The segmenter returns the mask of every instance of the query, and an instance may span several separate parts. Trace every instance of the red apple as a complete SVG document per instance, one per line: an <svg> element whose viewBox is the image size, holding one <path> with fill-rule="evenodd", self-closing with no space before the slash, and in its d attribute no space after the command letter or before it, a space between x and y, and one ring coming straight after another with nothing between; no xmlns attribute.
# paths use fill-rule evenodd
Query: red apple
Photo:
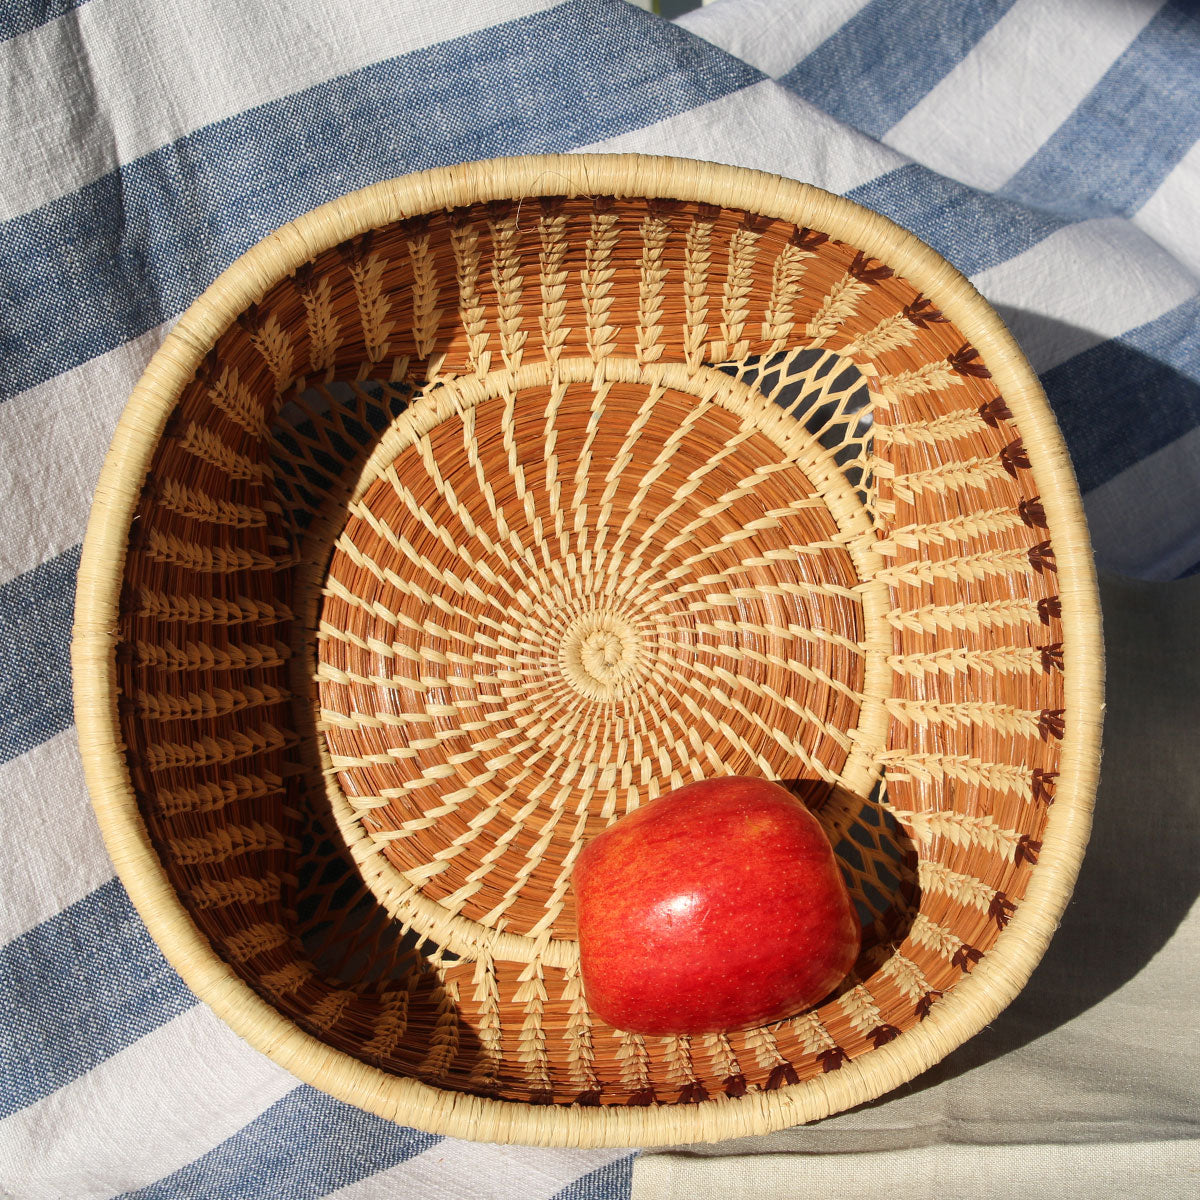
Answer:
<svg viewBox="0 0 1200 1200"><path fill-rule="evenodd" d="M582 975L589 1007L616 1028L654 1035L711 1033L759 1026L799 1013L825 997L848 974L860 950L861 928L827 837L806 806L780 785L755 778L725 777L690 784L639 807L587 842L573 871Z"/></svg>

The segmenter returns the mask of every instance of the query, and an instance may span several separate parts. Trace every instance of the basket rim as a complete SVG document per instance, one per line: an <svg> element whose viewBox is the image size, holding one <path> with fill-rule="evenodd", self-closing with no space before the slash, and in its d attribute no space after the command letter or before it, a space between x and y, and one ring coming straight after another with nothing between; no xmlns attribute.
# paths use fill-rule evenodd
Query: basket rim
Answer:
<svg viewBox="0 0 1200 1200"><path fill-rule="evenodd" d="M922 241L883 216L808 184L741 167L641 155L573 154L497 159L442 168L389 180L338 198L281 227L238 259L186 310L146 367L119 420L99 479L82 547L71 650L76 725L87 784L105 843L131 899L164 954L190 988L245 1040L304 1081L358 1107L438 1134L493 1142L585 1147L657 1146L758 1134L817 1119L878 1097L930 1067L994 1019L1020 991L1045 951L1072 891L1088 838L1099 768L1104 652L1097 586L1081 499L1066 448L1037 377L993 309L958 271ZM579 194L619 195L710 202L819 228L881 260L934 300L979 351L1022 430L1054 543L1063 608L1065 736L1055 799L1026 896L988 954L915 1028L835 1072L772 1092L650 1108L537 1106L452 1092L371 1067L307 1034L262 999L222 960L190 919L151 843L127 769L118 718L115 649L128 531L152 457L179 392L234 317L299 265L341 241L408 216L497 199Z"/></svg>

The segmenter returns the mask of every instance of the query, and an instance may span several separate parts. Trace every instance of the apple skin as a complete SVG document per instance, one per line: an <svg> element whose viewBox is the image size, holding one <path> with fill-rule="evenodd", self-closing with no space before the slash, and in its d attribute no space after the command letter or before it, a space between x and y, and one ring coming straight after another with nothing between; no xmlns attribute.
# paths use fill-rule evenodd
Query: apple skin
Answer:
<svg viewBox="0 0 1200 1200"><path fill-rule="evenodd" d="M747 777L723 777L695 782L643 805L591 839L582 850L573 870L582 976L589 1006L602 1020L619 1029L651 1035L700 1034L756 1027L799 1013L825 997L850 971L860 950L861 927L826 834L804 804L778 784Z"/></svg>

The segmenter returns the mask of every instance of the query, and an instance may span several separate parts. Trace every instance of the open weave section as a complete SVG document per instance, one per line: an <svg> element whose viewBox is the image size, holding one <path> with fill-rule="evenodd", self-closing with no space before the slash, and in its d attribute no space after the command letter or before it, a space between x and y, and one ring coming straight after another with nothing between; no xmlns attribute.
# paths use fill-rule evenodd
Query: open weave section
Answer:
<svg viewBox="0 0 1200 1200"><path fill-rule="evenodd" d="M121 731L140 811L171 884L212 948L290 1022L359 1060L454 1091L554 1105L683 1104L799 1085L867 1055L916 1026L986 956L1024 898L1057 782L1065 706L1055 551L1019 427L978 353L934 304L883 263L815 228L702 203L603 196L492 202L396 222L317 254L220 333L160 438L132 527L120 614ZM723 772L784 779L816 809L834 841L867 931L856 973L822 1006L768 1028L700 1038L647 1039L604 1026L589 1010L575 954L570 868L585 839L662 789Z"/></svg>

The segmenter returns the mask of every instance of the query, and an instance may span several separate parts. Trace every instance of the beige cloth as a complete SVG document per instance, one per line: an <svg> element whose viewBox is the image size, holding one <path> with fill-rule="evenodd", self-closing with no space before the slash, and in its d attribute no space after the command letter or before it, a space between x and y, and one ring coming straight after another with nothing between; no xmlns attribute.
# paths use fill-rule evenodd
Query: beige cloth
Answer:
<svg viewBox="0 0 1200 1200"><path fill-rule="evenodd" d="M1171 585L1102 579L1108 673L1102 778L1091 841L1074 896L1047 954L1022 994L995 1022L929 1072L890 1097L825 1121L765 1136L642 1155L634 1165L632 1200L794 1200L799 1197L899 1200L926 1195L942 1200L1044 1196L1057 1200L1109 1197L1200 1198L1200 905L1200 576Z"/></svg>

